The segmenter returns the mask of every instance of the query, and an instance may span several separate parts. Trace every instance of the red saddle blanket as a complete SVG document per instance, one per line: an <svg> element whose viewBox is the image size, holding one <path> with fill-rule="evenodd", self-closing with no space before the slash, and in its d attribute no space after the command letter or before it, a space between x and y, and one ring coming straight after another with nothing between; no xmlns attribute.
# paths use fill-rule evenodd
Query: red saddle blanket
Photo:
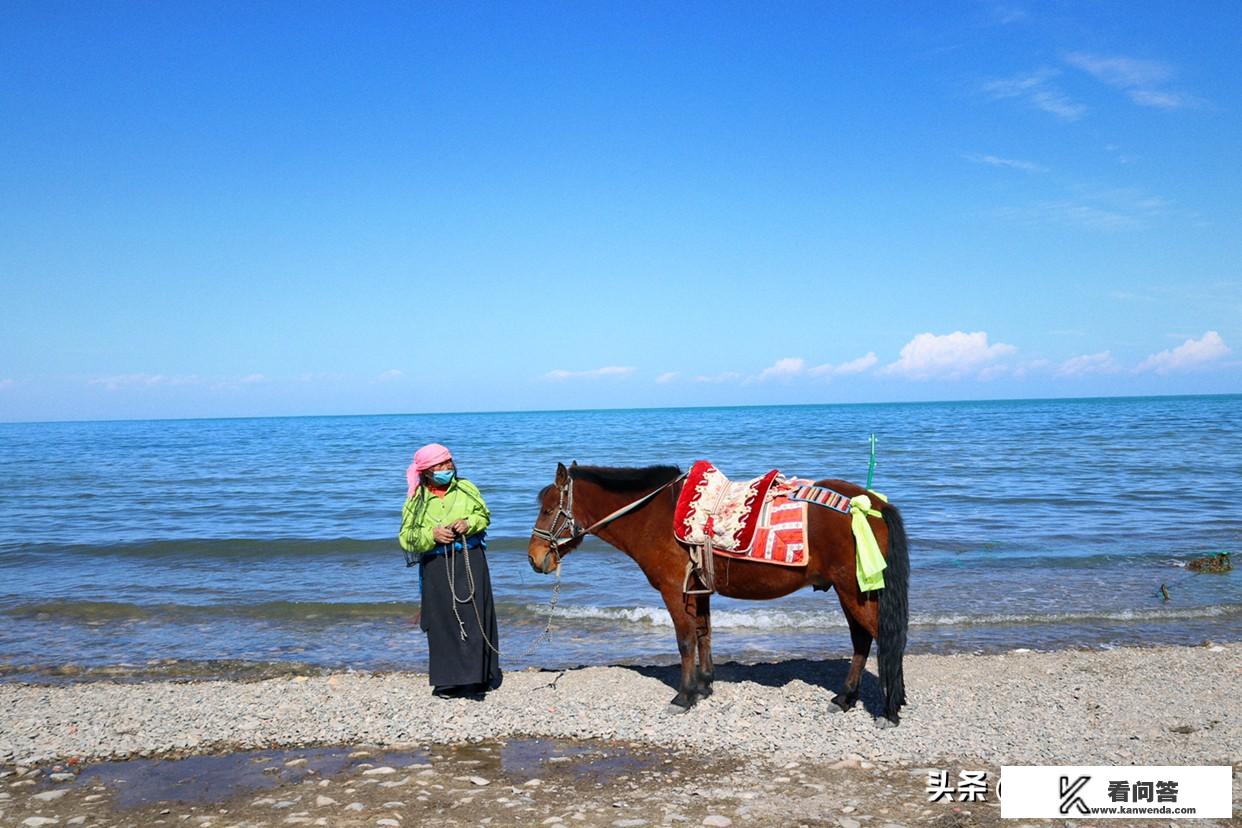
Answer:
<svg viewBox="0 0 1242 828"><path fill-rule="evenodd" d="M807 503L788 500L786 489L792 489L776 469L749 481L732 482L707 461L701 459L692 466L678 500L674 516L674 535L681 542L693 545L710 545L715 553L792 566L803 566L807 563L805 536Z"/></svg>

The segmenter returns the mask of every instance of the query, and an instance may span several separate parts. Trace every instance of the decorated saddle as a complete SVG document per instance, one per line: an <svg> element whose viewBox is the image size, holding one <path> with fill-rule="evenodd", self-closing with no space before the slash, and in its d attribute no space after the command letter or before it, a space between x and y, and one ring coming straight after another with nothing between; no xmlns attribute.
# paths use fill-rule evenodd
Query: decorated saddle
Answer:
<svg viewBox="0 0 1242 828"><path fill-rule="evenodd" d="M674 535L679 541L695 547L709 547L713 552L790 566L805 566L807 562L805 537L806 519L806 503L789 499L789 484L776 469L752 480L731 481L708 461L701 460L692 465L678 500L674 516Z"/></svg>
<svg viewBox="0 0 1242 828"><path fill-rule="evenodd" d="M705 459L693 463L677 501L673 522L674 538L692 548L685 589L688 593L691 577L696 576L706 591L713 591L712 553L789 566L807 566L807 510L809 503L835 511L849 519L856 544L856 575L863 592L883 588L885 561L867 518L882 516L871 500L886 501L883 495L873 491L851 497L802 479L783 477L777 469L747 481L731 481Z"/></svg>

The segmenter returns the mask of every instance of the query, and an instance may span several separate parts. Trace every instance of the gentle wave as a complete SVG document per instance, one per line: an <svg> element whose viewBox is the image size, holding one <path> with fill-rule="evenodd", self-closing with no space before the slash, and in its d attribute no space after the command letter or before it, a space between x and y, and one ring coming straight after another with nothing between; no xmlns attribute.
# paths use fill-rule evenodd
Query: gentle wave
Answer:
<svg viewBox="0 0 1242 828"><path fill-rule="evenodd" d="M46 564L48 558L67 557L80 560L110 556L170 561L259 561L273 559L381 559L402 560L396 538L290 538L169 539L100 545L80 544L57 544L14 545L0 543L0 567L20 567L38 563ZM1204 550L1173 558L1167 550L1139 553L1085 554L1075 552L973 549L920 549L916 546L911 551L913 567L928 573L955 570L963 566L984 567L998 571L1044 567L1061 570L1092 570L1099 567L1125 565L1184 568L1189 561L1212 553ZM528 538L488 534L488 555L504 557L519 556L525 559ZM619 552L592 540L587 548L590 555L603 554L610 560L625 566L634 566Z"/></svg>
<svg viewBox="0 0 1242 828"><path fill-rule="evenodd" d="M278 621L340 621L408 618L415 615L419 609L418 603L396 602L294 602L282 601L245 604L141 604L125 602L90 601L53 601L38 603L24 604L4 609L2 615L29 620L64 620L88 623L95 622L157 620L190 622L198 619L227 618L231 617Z"/></svg>
<svg viewBox="0 0 1242 828"><path fill-rule="evenodd" d="M1242 615L1242 604L1222 604L1201 607L1103 612L1073 612L1013 614L913 614L910 619L911 626L941 627L985 625L1064 624L1094 622L1226 618ZM718 629L791 630L843 627L847 624L840 611L758 610L738 611L712 611L712 627ZM672 627L671 617L664 608L646 606L611 608L589 606L557 609L556 619L595 621L619 621L624 623ZM528 610L535 612L540 607L528 606Z"/></svg>
<svg viewBox="0 0 1242 828"><path fill-rule="evenodd" d="M145 604L122 602L65 600L22 604L5 608L0 614L15 619L43 621L57 620L90 623L149 620L179 623L235 618L281 622L310 622L331 623L367 620L409 620L419 614L418 602L350 602L278 601L253 603L181 604ZM1121 622L1224 618L1242 615L1242 604L1219 604L1210 606L1137 609L1102 612L997 613L966 614L962 613L912 614L910 626L941 627L987 625L1069 624L1092 622ZM760 609L736 610L713 610L712 623L716 629L791 630L838 628L847 626L840 610ZM671 627L671 618L663 606L601 607L589 606L558 607L553 614L555 623L588 626L600 622L655 627ZM550 610L547 604L512 603L497 601L497 612L503 621L522 624L546 619Z"/></svg>
<svg viewBox="0 0 1242 828"><path fill-rule="evenodd" d="M63 555L86 556L111 555L156 558L177 558L181 559L307 557L319 556L401 557L401 551L395 536L391 538L279 538L169 539L100 545L80 544L50 544L0 545L0 563L16 562L24 555L39 557ZM490 552L526 551L527 538L494 537L489 534L488 547Z"/></svg>

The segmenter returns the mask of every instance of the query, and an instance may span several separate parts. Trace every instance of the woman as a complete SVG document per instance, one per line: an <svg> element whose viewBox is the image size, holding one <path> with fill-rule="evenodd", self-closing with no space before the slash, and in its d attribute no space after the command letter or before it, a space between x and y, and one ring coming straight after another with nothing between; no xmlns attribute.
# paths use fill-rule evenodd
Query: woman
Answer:
<svg viewBox="0 0 1242 828"><path fill-rule="evenodd" d="M498 634L484 540L491 516L477 487L459 476L448 448L434 443L418 449L407 472L408 489L399 538L409 566L419 566L422 629L428 636L430 682L437 696L481 698L483 693L500 685L502 679L498 655Z"/></svg>

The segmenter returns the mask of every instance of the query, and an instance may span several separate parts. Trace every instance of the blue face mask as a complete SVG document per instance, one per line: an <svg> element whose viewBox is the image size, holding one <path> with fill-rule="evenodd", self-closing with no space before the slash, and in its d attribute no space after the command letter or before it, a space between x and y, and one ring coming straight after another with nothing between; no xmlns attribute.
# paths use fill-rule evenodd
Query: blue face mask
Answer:
<svg viewBox="0 0 1242 828"><path fill-rule="evenodd" d="M432 479L437 486L446 486L451 483L455 475L454 471L450 470L432 472Z"/></svg>

